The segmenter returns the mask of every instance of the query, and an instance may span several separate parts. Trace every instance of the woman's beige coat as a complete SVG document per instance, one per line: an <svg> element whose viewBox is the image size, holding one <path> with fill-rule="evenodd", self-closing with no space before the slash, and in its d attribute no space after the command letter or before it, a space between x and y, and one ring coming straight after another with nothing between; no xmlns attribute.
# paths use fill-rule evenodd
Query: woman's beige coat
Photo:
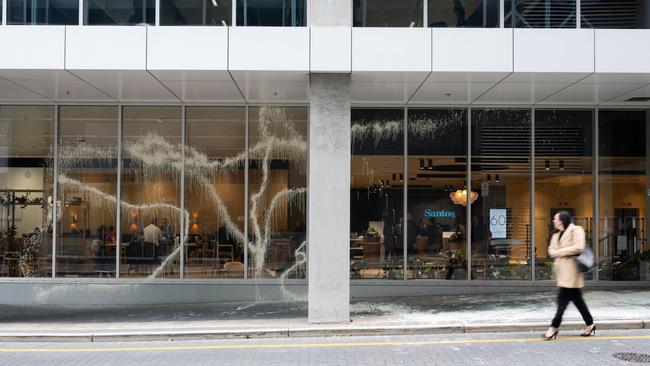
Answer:
<svg viewBox="0 0 650 366"><path fill-rule="evenodd" d="M554 260L554 270L558 287L571 288L581 288L585 285L583 275L579 270L575 260L571 257L581 253L585 246L585 234L582 227L571 224L566 229L560 240L560 232L554 233L551 239L548 253Z"/></svg>

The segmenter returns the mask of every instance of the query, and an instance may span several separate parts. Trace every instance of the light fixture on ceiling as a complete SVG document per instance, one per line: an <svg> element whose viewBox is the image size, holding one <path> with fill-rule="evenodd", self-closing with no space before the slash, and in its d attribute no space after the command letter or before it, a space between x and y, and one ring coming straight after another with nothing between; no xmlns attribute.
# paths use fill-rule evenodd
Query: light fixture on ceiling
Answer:
<svg viewBox="0 0 650 366"><path fill-rule="evenodd" d="M491 180L491 175L489 174L487 174L487 182L490 182Z"/></svg>
<svg viewBox="0 0 650 366"><path fill-rule="evenodd" d="M424 170L424 159L419 159L419 168L420 170Z"/></svg>
<svg viewBox="0 0 650 366"><path fill-rule="evenodd" d="M466 206L468 198L468 192L466 188L454 191L450 193L450 198L453 203L459 205ZM474 203L478 197L478 193L470 190L469 194L469 198L470 204Z"/></svg>
<svg viewBox="0 0 650 366"><path fill-rule="evenodd" d="M500 182L499 174L496 174L495 178L495 182L498 183Z"/></svg>
<svg viewBox="0 0 650 366"><path fill-rule="evenodd" d="M428 170L433 170L433 164L432 159L427 159L428 166L427 167Z"/></svg>
<svg viewBox="0 0 650 366"><path fill-rule="evenodd" d="M564 169L564 160L559 160L559 168L562 172Z"/></svg>
<svg viewBox="0 0 650 366"><path fill-rule="evenodd" d="M214 7L218 7L219 5L218 0L212 0L212 3Z"/></svg>
<svg viewBox="0 0 650 366"><path fill-rule="evenodd" d="M545 170L550 170L550 162L549 160L545 160Z"/></svg>

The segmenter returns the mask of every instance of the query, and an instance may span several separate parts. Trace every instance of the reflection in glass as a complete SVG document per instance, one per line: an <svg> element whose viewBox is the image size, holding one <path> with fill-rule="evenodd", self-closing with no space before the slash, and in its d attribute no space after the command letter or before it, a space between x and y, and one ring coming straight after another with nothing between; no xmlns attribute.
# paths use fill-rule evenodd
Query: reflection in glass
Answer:
<svg viewBox="0 0 650 366"><path fill-rule="evenodd" d="M79 11L79 0L7 0L7 24L12 25L27 25L25 24L36 25L40 24L49 25L78 25L79 21L78 13Z"/></svg>
<svg viewBox="0 0 650 366"><path fill-rule="evenodd" d="M121 245L125 247L124 263L120 266L120 276L125 277L129 276L178 277L178 249L181 217L180 204L181 130L181 109L177 107L124 107L123 112L123 124L121 210Z"/></svg>
<svg viewBox="0 0 650 366"><path fill-rule="evenodd" d="M354 0L353 5L353 26L358 27L422 27L423 17L423 7L421 0Z"/></svg>
<svg viewBox="0 0 650 366"><path fill-rule="evenodd" d="M606 0L581 0L581 28L602 28L625 29L645 29L650 28L650 15L648 12L650 9L650 0L630 0L626 1L620 0L616 1Z"/></svg>
<svg viewBox="0 0 650 366"><path fill-rule="evenodd" d="M478 192L478 198L472 206L472 260L472 278L496 280L530 279L529 259L531 246L530 217L531 128L530 110L510 110L478 109L472 111L472 189Z"/></svg>
<svg viewBox="0 0 650 366"><path fill-rule="evenodd" d="M460 279L466 279L466 213L467 195L457 194L463 199L457 202L453 199L458 192L466 191L467 174L466 169L467 121L466 109L443 109L437 110L409 109L408 124L408 188L407 241L409 278Z"/></svg>
<svg viewBox="0 0 650 366"><path fill-rule="evenodd" d="M305 0L237 0L237 26L306 26L306 11Z"/></svg>
<svg viewBox="0 0 650 366"><path fill-rule="evenodd" d="M144 24L155 25L155 0L85 0L84 15L84 24L89 25L133 25Z"/></svg>
<svg viewBox="0 0 650 366"><path fill-rule="evenodd" d="M593 162L592 153L593 139L592 134L593 112L589 110L536 110L535 127L535 244L536 265L535 276L536 280L549 280L554 278L552 267L553 261L548 255L547 251L554 228L552 223L553 217L560 210L568 211L572 216L573 223L582 226L585 231L587 244L592 246L593 208L592 170Z"/></svg>
<svg viewBox="0 0 650 366"><path fill-rule="evenodd" d="M521 28L576 28L576 0L505 0L505 13L504 18L506 27Z"/></svg>
<svg viewBox="0 0 650 366"><path fill-rule="evenodd" d="M232 12L232 0L161 0L161 25L203 25L228 26L231 24Z"/></svg>
<svg viewBox="0 0 650 366"><path fill-rule="evenodd" d="M461 27L490 28L499 26L499 0L457 0L447 1L433 0L428 2L428 27Z"/></svg>
<svg viewBox="0 0 650 366"><path fill-rule="evenodd" d="M599 253L600 261L599 276L601 280L650 280L650 254L647 243L647 221L650 195L647 177L648 165L648 126L649 111L600 111L599 116L599 221Z"/></svg>
<svg viewBox="0 0 650 366"><path fill-rule="evenodd" d="M0 106L0 277L51 277L52 252L53 184L54 108L47 106Z"/></svg>
<svg viewBox="0 0 650 366"><path fill-rule="evenodd" d="M306 237L307 137L307 109L300 107L285 107L267 106L249 108L249 155L250 163L248 187L249 229L248 259L250 275L255 278L263 277L282 278L305 278L306 260Z"/></svg>
<svg viewBox="0 0 650 366"><path fill-rule="evenodd" d="M245 107L188 107L186 113L186 129L187 141L185 164L185 209L190 213L190 219L185 267L186 278L201 277L212 277L243 278L244 273L243 268L245 200L244 188L245 144Z"/></svg>
<svg viewBox="0 0 650 366"><path fill-rule="evenodd" d="M118 112L116 107L90 107L62 106L59 113L59 182L58 201L62 204L58 218L57 259L57 276L115 277L116 265L115 259L117 243L116 232L116 207L117 181L117 116Z"/></svg>
<svg viewBox="0 0 650 366"><path fill-rule="evenodd" d="M350 247L351 271L351 278L372 279L382 278L395 279L403 279L404 250L403 219L403 183L404 175L403 156L404 148L403 109L352 109L351 203L350 207L351 227ZM406 225L411 226L413 216Z"/></svg>

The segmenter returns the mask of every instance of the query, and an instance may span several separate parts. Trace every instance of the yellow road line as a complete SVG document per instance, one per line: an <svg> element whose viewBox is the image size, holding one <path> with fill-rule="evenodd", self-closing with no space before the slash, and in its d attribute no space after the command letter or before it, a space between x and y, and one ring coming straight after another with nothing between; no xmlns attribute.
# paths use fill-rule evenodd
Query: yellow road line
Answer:
<svg viewBox="0 0 650 366"><path fill-rule="evenodd" d="M270 349L293 348L325 348L348 347L368 347L391 346L407 346L459 344L494 343L504 343L543 342L546 340L539 338L506 338L502 339L479 339L457 340L413 341L363 342L333 343L314 343L280 344L224 345L200 346L171 346L149 347L123 347L101 348L79 348L75 349L61 348L23 349L18 348L6 349L0 349L0 353L85 353L108 352L141 351L168 351L191 350L213 350L236 349ZM555 341L594 341L617 340L627 340L650 339L650 335L644 335L642 336L609 336L587 337L575 337L559 338Z"/></svg>

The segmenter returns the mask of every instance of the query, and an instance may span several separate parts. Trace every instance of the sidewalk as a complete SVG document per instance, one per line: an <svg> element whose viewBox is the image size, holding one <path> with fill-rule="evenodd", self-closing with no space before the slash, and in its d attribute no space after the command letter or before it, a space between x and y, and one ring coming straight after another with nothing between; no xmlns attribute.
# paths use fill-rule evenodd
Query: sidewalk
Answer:
<svg viewBox="0 0 650 366"><path fill-rule="evenodd" d="M0 341L122 341L267 337L292 337L352 335L392 335L405 334L531 331L544 331L555 311L554 293L536 293L532 294L505 294L371 299L355 301L351 304L351 322L347 324L308 324L307 319L307 304L299 302L276 302L175 305L88 307L2 306L0 314ZM650 329L650 291L593 291L586 293L585 299L600 329ZM580 329L583 325L576 309L571 304L565 315L564 329Z"/></svg>

